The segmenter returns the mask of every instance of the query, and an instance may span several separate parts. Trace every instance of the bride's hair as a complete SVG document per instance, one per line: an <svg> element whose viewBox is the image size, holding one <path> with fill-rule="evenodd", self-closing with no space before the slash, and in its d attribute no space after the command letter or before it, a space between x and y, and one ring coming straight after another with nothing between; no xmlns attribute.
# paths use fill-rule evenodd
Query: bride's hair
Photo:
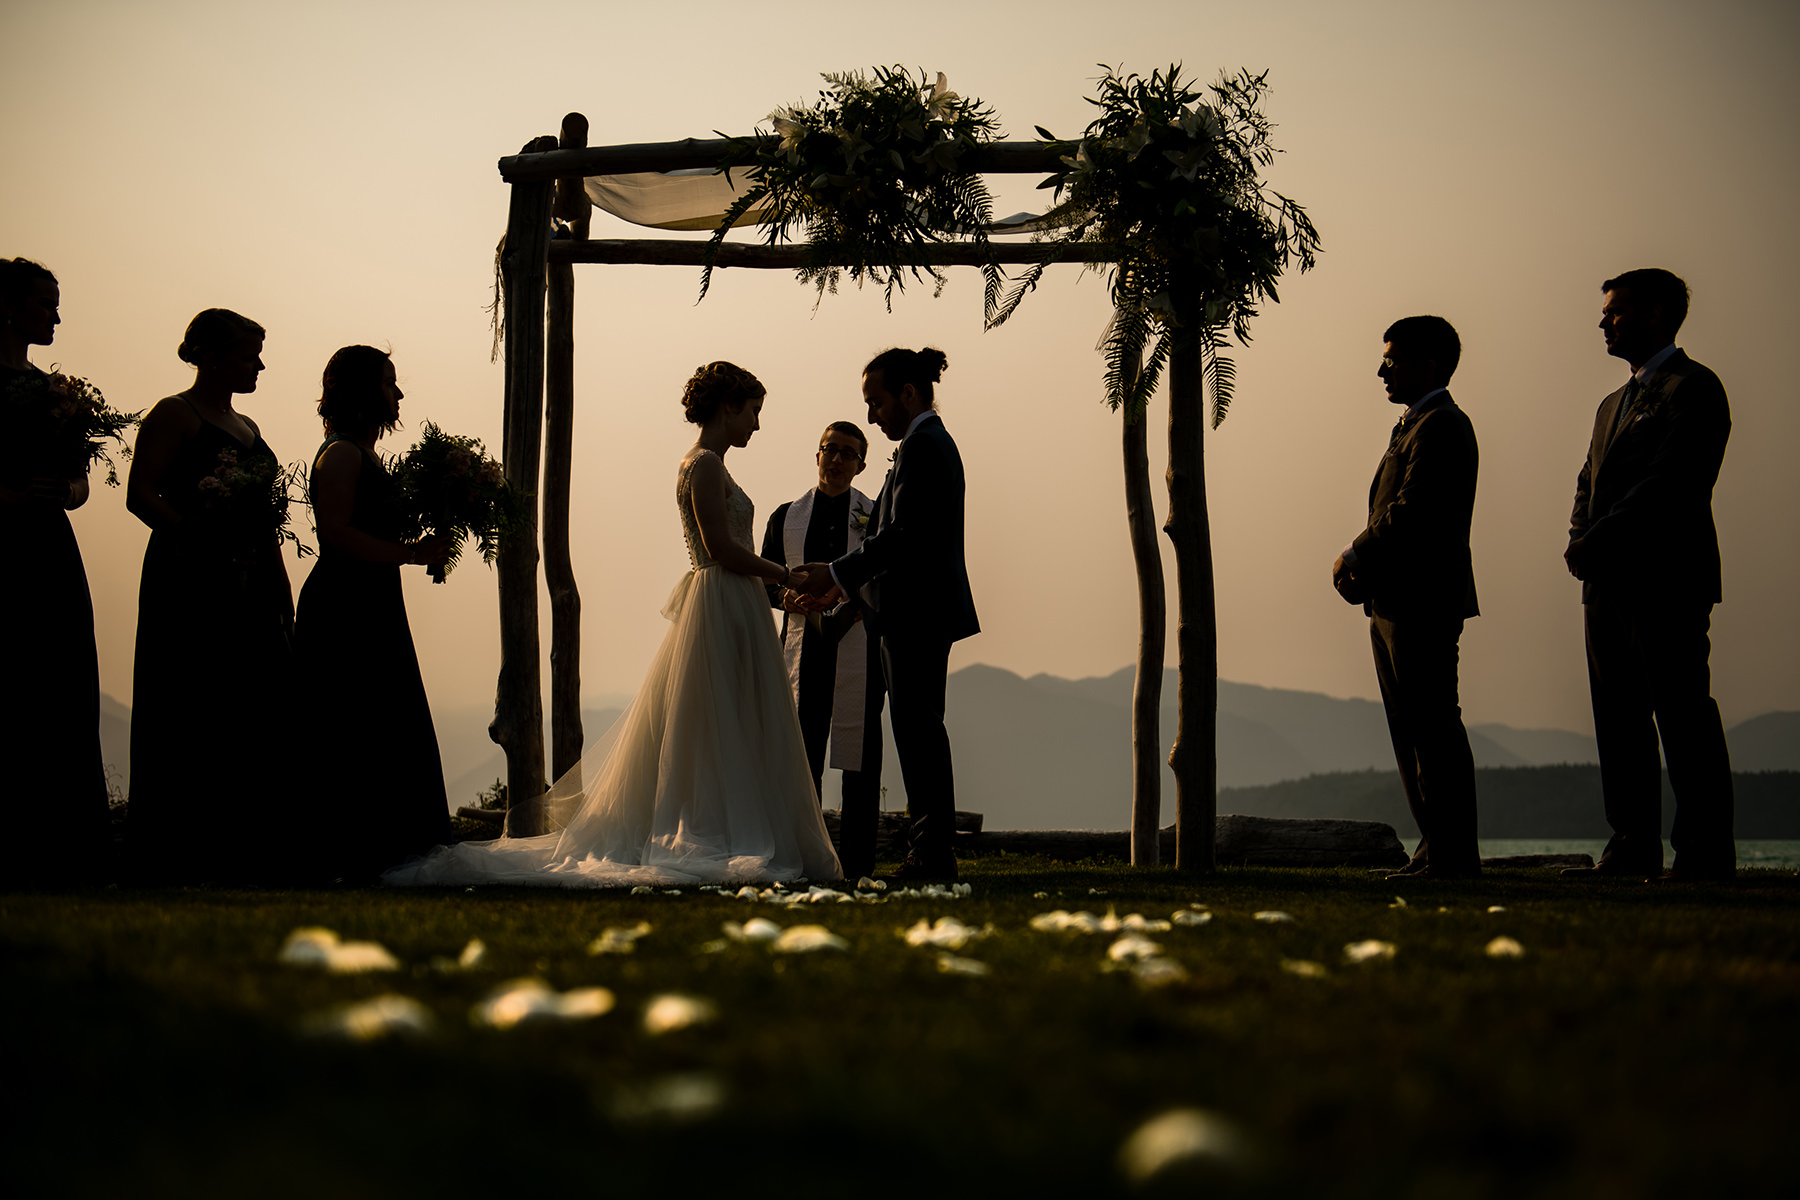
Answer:
<svg viewBox="0 0 1800 1200"><path fill-rule="evenodd" d="M391 432L398 424L389 418L387 401L382 391L384 368L390 361L390 354L365 344L342 347L332 355L323 372L321 397L318 402L318 409L328 432L342 436L356 436L368 431L378 436Z"/></svg>
<svg viewBox="0 0 1800 1200"><path fill-rule="evenodd" d="M864 369L864 375L880 371L882 384L890 392L897 395L909 382L928 407L936 408L933 387L947 367L947 356L938 348L928 347L917 351L897 347L880 352Z"/></svg>
<svg viewBox="0 0 1800 1200"><path fill-rule="evenodd" d="M682 397L686 420L701 426L712 419L722 406L740 407L749 400L766 395L766 389L750 371L726 361L716 361L701 366L685 384Z"/></svg>
<svg viewBox="0 0 1800 1200"><path fill-rule="evenodd" d="M221 308L210 308L200 312L190 321L177 351L178 359L197 368L208 354L232 350L242 343L261 340L266 336L264 328L256 322L233 311Z"/></svg>

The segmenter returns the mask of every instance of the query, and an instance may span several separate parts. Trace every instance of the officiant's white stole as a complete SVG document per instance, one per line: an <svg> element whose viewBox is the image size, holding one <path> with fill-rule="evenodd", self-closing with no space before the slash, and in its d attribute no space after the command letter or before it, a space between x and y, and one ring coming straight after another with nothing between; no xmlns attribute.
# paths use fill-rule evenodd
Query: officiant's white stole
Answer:
<svg viewBox="0 0 1800 1200"><path fill-rule="evenodd" d="M842 770L861 770L866 703L867 633L863 621L855 623L838 643L835 686L831 719L829 767ZM798 568L806 562L804 546L817 490L812 488L790 505L783 528L783 550L788 567ZM801 654L806 621L789 612L785 625L784 655L792 692L798 701ZM851 488L846 552L857 549L863 541L863 529L857 521L860 514L865 521L873 515L874 505L862 492Z"/></svg>

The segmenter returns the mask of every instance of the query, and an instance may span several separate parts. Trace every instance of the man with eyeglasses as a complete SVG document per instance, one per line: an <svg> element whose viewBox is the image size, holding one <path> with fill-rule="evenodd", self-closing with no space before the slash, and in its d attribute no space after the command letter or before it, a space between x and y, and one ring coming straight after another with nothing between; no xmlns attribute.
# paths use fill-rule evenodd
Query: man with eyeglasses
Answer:
<svg viewBox="0 0 1800 1200"><path fill-rule="evenodd" d="M854 597L822 613L819 603L773 583L766 585L772 606L783 611L784 653L815 786L820 791L829 743L831 768L842 770L843 794L839 854L846 877L853 880L873 873L880 798L882 739L883 676ZM874 511L873 502L851 484L866 466L867 440L860 428L848 422L834 422L824 430L817 452L818 484L796 500L779 506L767 521L762 556L798 568L807 562L832 562L860 545Z"/></svg>
<svg viewBox="0 0 1800 1200"><path fill-rule="evenodd" d="M1415 315L1388 327L1379 374L1390 402L1404 407L1370 488L1368 525L1332 564L1332 583L1340 595L1368 613L1377 676L1401 780L1421 837L1410 863L1389 879L1464 879L1480 875L1473 755L1461 717L1458 690L1459 639L1466 619L1479 615L1469 542L1478 471L1478 447L1472 423L1446 390L1460 359L1460 340L1448 320Z"/></svg>

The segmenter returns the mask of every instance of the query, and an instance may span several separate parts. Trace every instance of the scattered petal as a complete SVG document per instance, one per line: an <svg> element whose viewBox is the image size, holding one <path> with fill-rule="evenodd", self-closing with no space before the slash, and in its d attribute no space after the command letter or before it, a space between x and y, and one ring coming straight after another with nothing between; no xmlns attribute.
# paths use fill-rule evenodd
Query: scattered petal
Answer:
<svg viewBox="0 0 1800 1200"><path fill-rule="evenodd" d="M475 968L484 958L486 951L485 944L479 939L471 939L465 946L457 960L457 966L463 970L469 970Z"/></svg>
<svg viewBox="0 0 1800 1200"><path fill-rule="evenodd" d="M722 952L730 948L732 941L728 938L721 938L706 942L699 947L697 952L705 954L714 954Z"/></svg>
<svg viewBox="0 0 1800 1200"><path fill-rule="evenodd" d="M1130 1136L1119 1153L1119 1169L1132 1184L1144 1184L1172 1167L1207 1167L1237 1172L1249 1165L1251 1154L1246 1137L1235 1123L1220 1114L1199 1109L1188 1108L1169 1111L1144 1124Z"/></svg>
<svg viewBox="0 0 1800 1200"><path fill-rule="evenodd" d="M1047 892L1040 891L1033 893L1033 898L1041 900L1049 898L1049 893Z"/></svg>
<svg viewBox="0 0 1800 1200"><path fill-rule="evenodd" d="M344 1006L308 1019L304 1026L308 1032L358 1041L370 1041L393 1035L414 1036L429 1033L435 1020L423 1004L408 997L389 993L361 1002Z"/></svg>
<svg viewBox="0 0 1800 1200"><path fill-rule="evenodd" d="M1281 963L1282 970L1303 978L1323 978L1329 975L1329 971L1324 965L1314 961L1302 960L1284 959Z"/></svg>
<svg viewBox="0 0 1800 1200"><path fill-rule="evenodd" d="M1121 919L1114 918L1109 908L1109 915L1102 923L1103 930L1109 932L1121 929L1136 932L1168 932L1172 927L1171 921L1159 919L1148 919L1137 913L1132 913Z"/></svg>
<svg viewBox="0 0 1800 1200"><path fill-rule="evenodd" d="M1500 914L1508 911L1507 907L1497 905L1487 907L1486 912L1490 914Z"/></svg>
<svg viewBox="0 0 1800 1200"><path fill-rule="evenodd" d="M1031 928L1038 931L1072 931L1086 933L1100 932L1102 925L1101 921L1086 911L1073 913L1063 910L1055 911L1034 916L1030 922Z"/></svg>
<svg viewBox="0 0 1800 1200"><path fill-rule="evenodd" d="M400 965L393 955L378 943L363 941L340 942L334 931L317 927L302 927L291 932L278 955L278 961L292 965L319 966L332 973L347 974L397 970Z"/></svg>
<svg viewBox="0 0 1800 1200"><path fill-rule="evenodd" d="M825 950L847 950L850 944L844 939L832 933L823 925L812 924L795 926L785 930L771 943L771 950L778 953L807 953Z"/></svg>
<svg viewBox="0 0 1800 1200"><path fill-rule="evenodd" d="M678 888L665 888L662 893L663 895L678 896L682 894L682 890Z"/></svg>
<svg viewBox="0 0 1800 1200"><path fill-rule="evenodd" d="M727 1089L718 1076L696 1072L665 1076L641 1088L621 1089L612 1106L612 1114L619 1119L629 1121L663 1120L677 1122L697 1120L711 1115L724 1105Z"/></svg>
<svg viewBox="0 0 1800 1200"><path fill-rule="evenodd" d="M1488 957L1495 958L1521 958L1525 952L1521 944L1515 939L1505 936L1501 936L1493 939L1486 945L1485 952Z"/></svg>
<svg viewBox="0 0 1800 1200"><path fill-rule="evenodd" d="M649 895L654 894L654 889L646 885L639 885L633 887L630 892L630 895Z"/></svg>
<svg viewBox="0 0 1800 1200"><path fill-rule="evenodd" d="M955 950L961 949L970 942L991 936L996 932L991 923L979 929L964 924L952 917L942 915L933 924L921 919L900 934L910 946L932 946Z"/></svg>
<svg viewBox="0 0 1800 1200"><path fill-rule="evenodd" d="M1259 922L1270 923L1290 923L1296 920L1291 914L1278 910L1265 910L1253 913L1253 919Z"/></svg>
<svg viewBox="0 0 1800 1200"><path fill-rule="evenodd" d="M1344 945L1344 956L1346 961L1352 963L1360 963L1378 960L1389 960L1395 956L1397 948L1394 943L1373 939L1368 939Z"/></svg>
<svg viewBox="0 0 1800 1200"><path fill-rule="evenodd" d="M938 970L944 974L978 977L989 975L991 968L985 963L944 952L940 952L937 957Z"/></svg>
<svg viewBox="0 0 1800 1200"><path fill-rule="evenodd" d="M781 927L769 919L757 917L741 924L734 922L725 922L721 929L733 940L747 942L762 942L773 941L781 935L782 931Z"/></svg>
<svg viewBox="0 0 1800 1200"><path fill-rule="evenodd" d="M1133 962L1156 957L1161 954L1162 948L1159 944L1137 934L1127 934L1113 942L1107 952L1108 959L1115 962Z"/></svg>
<svg viewBox="0 0 1800 1200"><path fill-rule="evenodd" d="M1391 909L1396 909L1409 907L1408 903L1402 896L1395 896L1392 903L1387 906Z"/></svg>
<svg viewBox="0 0 1800 1200"><path fill-rule="evenodd" d="M710 1022L718 1017L717 1007L709 1000L673 993L664 993L652 998L643 1013L643 1028L648 1034L659 1035Z"/></svg>
<svg viewBox="0 0 1800 1200"><path fill-rule="evenodd" d="M1213 914L1208 911L1194 911L1190 909L1176 912L1172 916L1173 924L1179 926L1198 926L1208 924L1213 918Z"/></svg>
<svg viewBox="0 0 1800 1200"><path fill-rule="evenodd" d="M877 880L868 876L863 876L856 882L856 891L887 891L887 885L885 881Z"/></svg>
<svg viewBox="0 0 1800 1200"><path fill-rule="evenodd" d="M584 1019L603 1015L615 1006L615 997L609 989L594 987L573 989L566 993L558 993L541 979L525 978L504 983L470 1011L473 1024L504 1030L533 1018Z"/></svg>
<svg viewBox="0 0 1800 1200"><path fill-rule="evenodd" d="M1104 895L1108 893L1101 889L1090 887L1088 894L1093 895Z"/></svg>
<svg viewBox="0 0 1800 1200"><path fill-rule="evenodd" d="M635 942L651 932L652 927L649 923L641 921L630 927L608 927L603 930L602 935L587 946L587 954L594 956L605 954L630 954L635 952Z"/></svg>
<svg viewBox="0 0 1800 1200"><path fill-rule="evenodd" d="M1186 979L1189 975L1179 962L1166 958L1154 957L1137 962L1132 968L1133 977L1140 985L1152 988L1166 986Z"/></svg>
<svg viewBox="0 0 1800 1200"><path fill-rule="evenodd" d="M760 894L756 888L749 886L742 886L735 894L735 898L742 899L755 900L759 898Z"/></svg>

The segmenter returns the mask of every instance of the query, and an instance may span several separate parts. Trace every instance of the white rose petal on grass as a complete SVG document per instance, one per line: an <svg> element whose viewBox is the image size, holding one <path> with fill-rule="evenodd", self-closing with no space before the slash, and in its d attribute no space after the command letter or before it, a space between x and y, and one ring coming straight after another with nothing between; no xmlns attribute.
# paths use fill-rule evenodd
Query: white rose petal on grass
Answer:
<svg viewBox="0 0 1800 1200"><path fill-rule="evenodd" d="M1180 963L1168 958L1153 957L1137 962L1131 969L1131 973L1138 984L1151 988L1166 986L1183 981L1188 977L1188 973Z"/></svg>
<svg viewBox="0 0 1800 1200"><path fill-rule="evenodd" d="M633 886L629 894L634 896L643 895L650 895L654 894L654 889L646 885Z"/></svg>
<svg viewBox="0 0 1800 1200"><path fill-rule="evenodd" d="M756 888L747 885L740 888L734 895L736 899L755 900L760 898L760 894Z"/></svg>
<svg viewBox="0 0 1800 1200"><path fill-rule="evenodd" d="M930 923L923 918L900 934L910 946L932 946L958 951L971 942L991 936L996 932L991 923L979 929L962 923L953 917L943 916Z"/></svg>
<svg viewBox="0 0 1800 1200"><path fill-rule="evenodd" d="M722 931L732 940L742 942L772 942L782 934L782 928L774 922L765 918L757 917L741 924L737 922L725 922L722 926Z"/></svg>
<svg viewBox="0 0 1800 1200"><path fill-rule="evenodd" d="M1346 961L1350 963L1361 963L1373 961L1389 960L1395 957L1397 949L1395 943L1374 939L1367 939L1345 945L1343 953Z"/></svg>
<svg viewBox="0 0 1800 1200"><path fill-rule="evenodd" d="M470 1019L476 1025L502 1030L510 1029L530 1019L583 1020L603 1015L615 1008L616 998L609 989L598 987L577 988L561 994L540 979L526 978L503 984L471 1010Z"/></svg>
<svg viewBox="0 0 1800 1200"><path fill-rule="evenodd" d="M333 930L316 927L296 928L289 934L278 955L278 961L291 965L318 966L331 973L348 974L398 970L400 964L394 956L378 943L363 941L341 942Z"/></svg>
<svg viewBox="0 0 1800 1200"><path fill-rule="evenodd" d="M1029 922L1031 929L1038 931L1071 931L1085 933L1099 932L1101 928L1101 921L1088 912L1069 912L1065 910L1056 911L1035 915Z"/></svg>
<svg viewBox="0 0 1800 1200"><path fill-rule="evenodd" d="M1113 942L1107 952L1108 960L1115 962L1137 962L1159 956L1163 948L1157 943L1137 934L1127 934Z"/></svg>
<svg viewBox="0 0 1800 1200"><path fill-rule="evenodd" d="M939 972L945 974L975 977L982 977L991 974L991 968L986 963L941 951L936 958Z"/></svg>
<svg viewBox="0 0 1800 1200"><path fill-rule="evenodd" d="M1296 920L1291 914L1278 910L1266 910L1253 913L1253 919L1258 922L1269 923L1291 923Z"/></svg>
<svg viewBox="0 0 1800 1200"><path fill-rule="evenodd" d="M654 1035L662 1035L713 1021L718 1015L717 1007L710 1000L673 993L664 993L651 998L644 1011L642 1021L645 1032Z"/></svg>
<svg viewBox="0 0 1800 1200"><path fill-rule="evenodd" d="M641 1088L621 1089L612 1106L613 1117L627 1121L665 1121L677 1123L702 1119L711 1115L724 1105L727 1093L724 1081L708 1073L696 1072L664 1076Z"/></svg>
<svg viewBox="0 0 1800 1200"><path fill-rule="evenodd" d="M479 939L471 939L465 946L458 958L457 965L461 970L469 970L475 968L485 956L486 950L484 942Z"/></svg>
<svg viewBox="0 0 1800 1200"><path fill-rule="evenodd" d="M1486 955L1491 958L1521 958L1525 952L1521 944L1516 940L1507 936L1499 936L1488 942L1485 948Z"/></svg>
<svg viewBox="0 0 1800 1200"><path fill-rule="evenodd" d="M770 945L772 952L788 954L807 953L827 950L842 951L848 950L850 944L821 924L794 926L783 931Z"/></svg>
<svg viewBox="0 0 1800 1200"><path fill-rule="evenodd" d="M1172 1168L1221 1170L1235 1175L1251 1165L1251 1153L1247 1138L1237 1124L1220 1114L1199 1109L1186 1108L1169 1111L1145 1123L1128 1138L1119 1154L1119 1169L1134 1186L1144 1184Z"/></svg>
<svg viewBox="0 0 1800 1200"><path fill-rule="evenodd" d="M855 891L887 891L887 885L883 882L868 876L863 876L856 882Z"/></svg>
<svg viewBox="0 0 1800 1200"><path fill-rule="evenodd" d="M1496 905L1487 907L1486 911L1489 914L1500 914L1505 913L1509 910L1503 906Z"/></svg>
<svg viewBox="0 0 1800 1200"><path fill-rule="evenodd" d="M308 1019L305 1025L307 1032L365 1042L391 1036L420 1036L430 1032L434 1023L433 1015L418 1001L396 994L384 994L363 1002L347 1005Z"/></svg>
<svg viewBox="0 0 1800 1200"><path fill-rule="evenodd" d="M1176 926L1200 926L1210 923L1214 915L1208 911L1183 910L1172 914L1172 923Z"/></svg>
<svg viewBox="0 0 1800 1200"><path fill-rule="evenodd" d="M592 956L607 954L630 954L635 952L635 942L651 932L652 927L649 923L641 921L630 927L608 927L603 930L601 936L590 943L587 948L587 953Z"/></svg>
<svg viewBox="0 0 1800 1200"><path fill-rule="evenodd" d="M1281 963L1281 969L1286 972L1304 978L1323 978L1329 976L1329 971L1324 965L1314 961L1285 959Z"/></svg>
<svg viewBox="0 0 1800 1200"><path fill-rule="evenodd" d="M1408 902L1403 897L1395 896L1392 903L1387 906L1391 909L1409 908Z"/></svg>

